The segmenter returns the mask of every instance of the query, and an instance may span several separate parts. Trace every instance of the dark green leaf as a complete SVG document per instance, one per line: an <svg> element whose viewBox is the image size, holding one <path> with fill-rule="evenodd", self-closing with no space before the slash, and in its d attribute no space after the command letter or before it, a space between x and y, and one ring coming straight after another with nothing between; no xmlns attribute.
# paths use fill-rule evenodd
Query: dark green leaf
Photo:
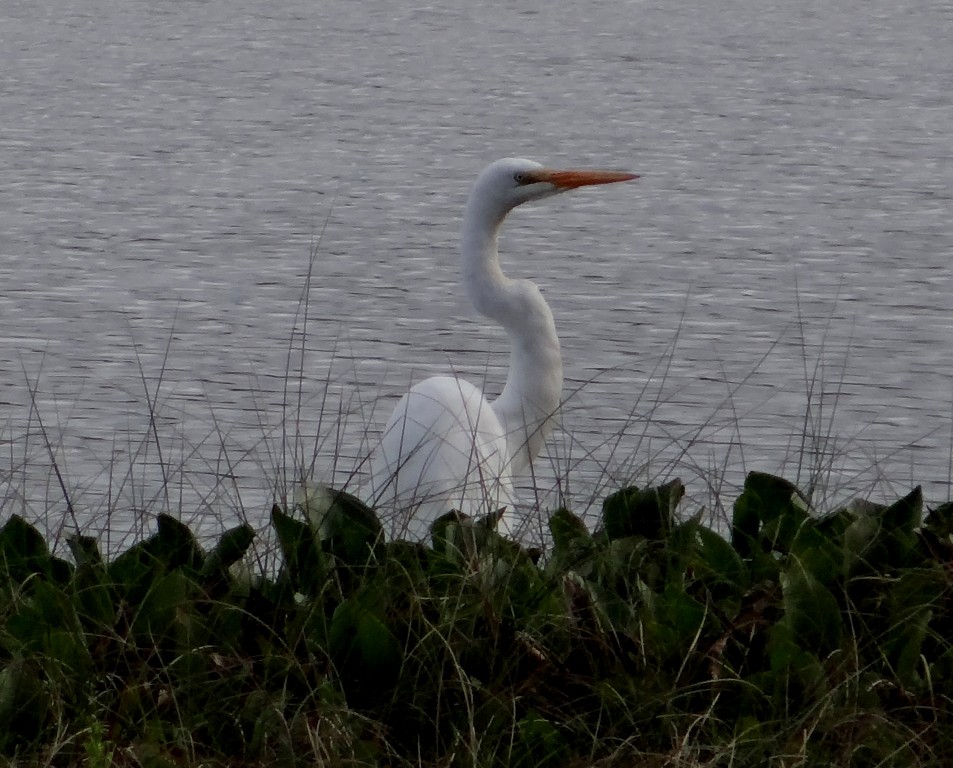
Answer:
<svg viewBox="0 0 953 768"><path fill-rule="evenodd" d="M158 531L144 541L135 545L117 557L107 568L107 580L118 589L126 601L137 605L160 576L178 568L200 569L204 560L204 556L194 536L186 526L174 518L164 513L157 516Z"/></svg>
<svg viewBox="0 0 953 768"><path fill-rule="evenodd" d="M889 603L890 615L888 633L885 646L900 683L907 689L915 690L921 682L920 673L923 663L923 646L929 632L929 625L938 608L943 605L942 599L947 586L947 577L940 566L906 570L892 586Z"/></svg>
<svg viewBox="0 0 953 768"><path fill-rule="evenodd" d="M216 572L225 570L243 557L255 538L255 532L247 523L228 530L224 533L216 546L208 553L201 571L204 577Z"/></svg>
<svg viewBox="0 0 953 768"><path fill-rule="evenodd" d="M658 618L674 631L678 648L687 648L691 646L707 614L705 606L686 593L681 586L673 583L668 585L655 602Z"/></svg>
<svg viewBox="0 0 953 768"><path fill-rule="evenodd" d="M292 518L275 505L272 510L271 521L277 535L284 560L283 572L296 591L309 595L317 595L327 582L328 576L324 556L315 538L314 532L309 526Z"/></svg>
<svg viewBox="0 0 953 768"><path fill-rule="evenodd" d="M917 531L922 515L922 493L919 485L909 494L888 507L880 505L864 505L859 507L855 519L845 533L845 545L848 555L847 566L854 575L866 572L882 573L886 570L899 568L909 565L918 541Z"/></svg>
<svg viewBox="0 0 953 768"><path fill-rule="evenodd" d="M566 743L559 731L551 722L536 714L529 714L517 723L519 741L515 748L514 765L529 768L555 768L566 765L569 760L569 751Z"/></svg>
<svg viewBox="0 0 953 768"><path fill-rule="evenodd" d="M18 642L21 647L36 651L45 651L49 631L60 629L77 632L81 629L71 602L65 593L55 585L46 581L37 581L31 596L17 605L16 611L7 621L6 629Z"/></svg>
<svg viewBox="0 0 953 768"><path fill-rule="evenodd" d="M201 568L204 556L192 532L187 526L168 514L160 513L157 517L158 530L156 534L148 539L146 543L150 554L162 563L164 571L184 566L197 570Z"/></svg>
<svg viewBox="0 0 953 768"><path fill-rule="evenodd" d="M684 493L684 487L679 480L675 479L663 485L641 489L635 486L623 489L607 497L603 503L602 516L604 529L610 540L632 536L640 536L650 539L657 540L665 537L675 524L675 510Z"/></svg>
<svg viewBox="0 0 953 768"><path fill-rule="evenodd" d="M39 735L49 714L49 698L40 678L38 667L35 663L18 657L7 661L0 671L0 751L9 752L12 748L23 749L29 746Z"/></svg>
<svg viewBox="0 0 953 768"><path fill-rule="evenodd" d="M928 514L924 522L924 527L930 531L938 538L942 540L949 540L953 535L953 502L947 502L931 510Z"/></svg>
<svg viewBox="0 0 953 768"><path fill-rule="evenodd" d="M401 645L384 623L358 599L352 598L340 604L334 611L329 630L329 647L332 658L351 700L362 700L366 697L374 698L390 689L398 678L402 661Z"/></svg>
<svg viewBox="0 0 953 768"><path fill-rule="evenodd" d="M751 558L758 549L758 537L761 526L760 499L754 491L744 490L733 505L733 511L731 543L740 556L746 558Z"/></svg>
<svg viewBox="0 0 953 768"><path fill-rule="evenodd" d="M784 479L760 472L752 472L747 475L743 493L735 503L733 523L732 543L743 557L753 557L757 551L773 551L788 553L793 538L807 517L808 501L795 485Z"/></svg>
<svg viewBox="0 0 953 768"><path fill-rule="evenodd" d="M830 526L824 525L819 521L807 518L798 531L791 545L791 555L798 560L802 568L821 584L830 587L840 580L844 574L844 546L842 537L830 535Z"/></svg>
<svg viewBox="0 0 953 768"><path fill-rule="evenodd" d="M590 553L593 547L593 540L584 522L570 511L564 508L560 508L551 515L549 521L549 527L553 537L553 555L563 563L570 564Z"/></svg>
<svg viewBox="0 0 953 768"><path fill-rule="evenodd" d="M67 543L76 563L77 566L82 566L88 564L96 566L102 565L103 561L99 546L98 540L93 537L77 534L73 534L67 537Z"/></svg>
<svg viewBox="0 0 953 768"><path fill-rule="evenodd" d="M733 585L740 590L747 589L748 572L738 552L719 534L703 526L698 526L697 533L699 544L698 550L701 560L708 567L710 576L716 579Z"/></svg>
<svg viewBox="0 0 953 768"><path fill-rule="evenodd" d="M796 643L802 648L809 649L821 655L827 655L839 646L843 629L840 608L834 596L796 558L792 558L781 575L784 610L784 622L790 629Z"/></svg>
<svg viewBox="0 0 953 768"><path fill-rule="evenodd" d="M89 631L100 634L109 631L114 625L116 617L116 602L117 596L108 584L105 568L101 563L85 562L77 567L72 584L73 594L73 603L78 616Z"/></svg>
<svg viewBox="0 0 953 768"><path fill-rule="evenodd" d="M72 567L61 559L52 556L42 535L19 515L14 514L0 529L0 578L5 578L16 584L21 584L32 575L41 575L58 583L66 583L71 575Z"/></svg>
<svg viewBox="0 0 953 768"><path fill-rule="evenodd" d="M351 566L364 566L372 559L374 551L383 543L383 529L374 511L355 496L346 492L329 489L331 500L331 506L327 516L326 537L328 549L345 564Z"/></svg>
<svg viewBox="0 0 953 768"><path fill-rule="evenodd" d="M181 618L180 611L184 614L188 613L190 606L190 598L199 591L197 585L186 577L181 570L174 570L160 577L153 584L137 607L132 622L132 631L141 637L151 639L176 634L175 624Z"/></svg>
<svg viewBox="0 0 953 768"><path fill-rule="evenodd" d="M801 506L807 506L807 500L795 485L789 481L779 477L762 472L752 471L746 477L744 489L755 493L760 501L759 518L763 524L768 522L787 512L792 505L795 498L799 500Z"/></svg>

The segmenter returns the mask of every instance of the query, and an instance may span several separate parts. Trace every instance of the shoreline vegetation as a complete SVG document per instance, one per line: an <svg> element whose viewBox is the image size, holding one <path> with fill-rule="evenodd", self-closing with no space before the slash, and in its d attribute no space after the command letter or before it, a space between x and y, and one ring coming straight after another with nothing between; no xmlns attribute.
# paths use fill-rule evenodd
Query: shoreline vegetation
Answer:
<svg viewBox="0 0 953 768"><path fill-rule="evenodd" d="M928 506L918 488L885 504L831 505L824 485L839 445L832 442L831 394L805 360L806 416L791 468L802 487L776 476L750 471L742 489L724 479L725 468L666 463L662 475L631 471L641 484L619 488L605 468L593 509L535 507L545 547L525 548L496 535L485 522L444 515L425 543L385 540L378 515L349 493L328 488L287 499L296 476L313 476L324 443L307 444L302 434L340 436L352 410L334 399L330 369L318 404L305 401L308 301L315 246L288 346L278 431L261 430L276 504L266 526L242 503L237 521L218 499L190 506L175 484L197 454L174 455L160 429L159 407L171 338L157 380L150 381L136 352L148 417L144 434L129 445L130 471L111 490L102 538L80 535L68 474L59 470L57 442L46 430L30 376L30 442L17 473L45 454L64 521L43 533L22 516L5 514L0 529L0 768L61 766L165 768L175 766L611 767L947 766L953 739L953 501ZM155 456L160 488L121 494L135 467ZM216 416L222 463L214 477L231 478L237 466ZM128 509L139 537L110 530ZM652 446L621 447L626 424L611 453L640 456ZM577 462L554 466L561 484L577 477ZM678 480L657 484L677 471L689 473L688 489ZM631 425L652 421L649 413L630 413ZM673 442L684 453L699 432ZM665 379L668 355L654 372ZM373 421L360 405L360 424Z"/></svg>
<svg viewBox="0 0 953 768"><path fill-rule="evenodd" d="M807 495L785 479L752 471L737 499L723 501L732 518L724 536L678 508L686 490L677 479L657 486L623 488L607 496L594 533L568 508L545 515L552 538L544 553L496 536L487 522L448 514L436 521L429 542L385 541L377 515L352 495L331 490L270 511L280 569L268 570L248 524L230 528L206 551L189 528L168 513L157 515L157 532L107 560L93 537L69 537L71 560L58 557L37 529L15 514L0 527L0 765L17 766L712 766L945 766L953 747L953 501L928 509L918 488L887 505L861 501L823 514L812 509Z"/></svg>

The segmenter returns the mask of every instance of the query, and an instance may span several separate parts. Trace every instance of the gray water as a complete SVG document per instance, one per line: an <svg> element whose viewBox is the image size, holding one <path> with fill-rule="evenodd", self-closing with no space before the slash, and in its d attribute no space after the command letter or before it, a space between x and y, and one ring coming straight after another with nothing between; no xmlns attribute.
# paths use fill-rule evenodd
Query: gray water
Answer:
<svg viewBox="0 0 953 768"><path fill-rule="evenodd" d="M778 471L816 490L821 507L862 495L885 499L921 482L930 500L949 499L953 420L953 138L953 3L893 0L554 3L550 2L324 3L307 0L74 0L64 3L5 0L0 6L0 443L0 515L18 512L57 531L68 518L37 411L83 527L114 532L148 524L137 513L181 508L184 520L214 529L242 516L258 522L302 467L339 484L351 478L400 392L414 379L452 369L499 392L506 371L505 337L476 317L457 287L455 246L462 205L474 174L495 157L518 154L555 165L624 168L643 175L635 184L579 192L513 214L501 245L510 274L536 278L552 305L564 348L568 403L535 485L549 504L556 474L566 500L580 510L606 486L683 477L696 504L731 497L747 469Z"/></svg>

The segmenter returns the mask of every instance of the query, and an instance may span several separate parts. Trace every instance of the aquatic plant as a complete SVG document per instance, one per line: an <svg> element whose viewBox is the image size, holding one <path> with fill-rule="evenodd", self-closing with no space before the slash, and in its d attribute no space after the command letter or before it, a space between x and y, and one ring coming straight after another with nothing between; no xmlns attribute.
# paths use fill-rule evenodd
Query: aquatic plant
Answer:
<svg viewBox="0 0 953 768"><path fill-rule="evenodd" d="M317 510L311 499L270 513L282 566L268 573L248 563L255 532L245 524L226 531L208 551L176 518L160 513L154 533L108 560L90 537L71 538L72 560L59 558L35 528L15 515L0 528L0 752L9 765L496 765L508 766L619 765L942 765L953 741L953 502L926 511L918 488L888 505L859 503L818 515L796 486L778 477L751 472L735 505L728 537L679 512L682 483L624 488L604 498L601 521L593 532L568 508L550 514L551 547L541 553L497 536L485 522L450 513L435 522L430 543L386 541L374 512L348 493L328 490Z"/></svg>

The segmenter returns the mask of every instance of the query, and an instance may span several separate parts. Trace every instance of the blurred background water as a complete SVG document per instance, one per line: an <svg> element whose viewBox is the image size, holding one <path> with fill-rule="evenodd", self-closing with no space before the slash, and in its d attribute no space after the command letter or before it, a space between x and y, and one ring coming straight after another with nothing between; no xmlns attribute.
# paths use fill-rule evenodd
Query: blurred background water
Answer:
<svg viewBox="0 0 953 768"><path fill-rule="evenodd" d="M507 270L538 281L552 306L563 344L567 381L563 424L524 495L585 510L604 488L680 476L699 505L731 499L746 470L778 471L814 490L822 508L861 495L885 499L920 482L931 501L949 499L953 442L953 140L952 4L927 0L891 0L554 3L550 2L328 3L236 0L9 0L0 7L0 306L0 517L17 512L55 532L69 523L47 441L84 529L120 538L166 507L206 531L245 517L257 525L301 471L340 484L353 480L398 395L415 379L452 369L500 391L507 361L505 337L483 323L460 295L455 250L462 206L474 175L494 158L517 154L555 165L624 168L643 175L635 184L577 193L513 214L501 244Z"/></svg>

